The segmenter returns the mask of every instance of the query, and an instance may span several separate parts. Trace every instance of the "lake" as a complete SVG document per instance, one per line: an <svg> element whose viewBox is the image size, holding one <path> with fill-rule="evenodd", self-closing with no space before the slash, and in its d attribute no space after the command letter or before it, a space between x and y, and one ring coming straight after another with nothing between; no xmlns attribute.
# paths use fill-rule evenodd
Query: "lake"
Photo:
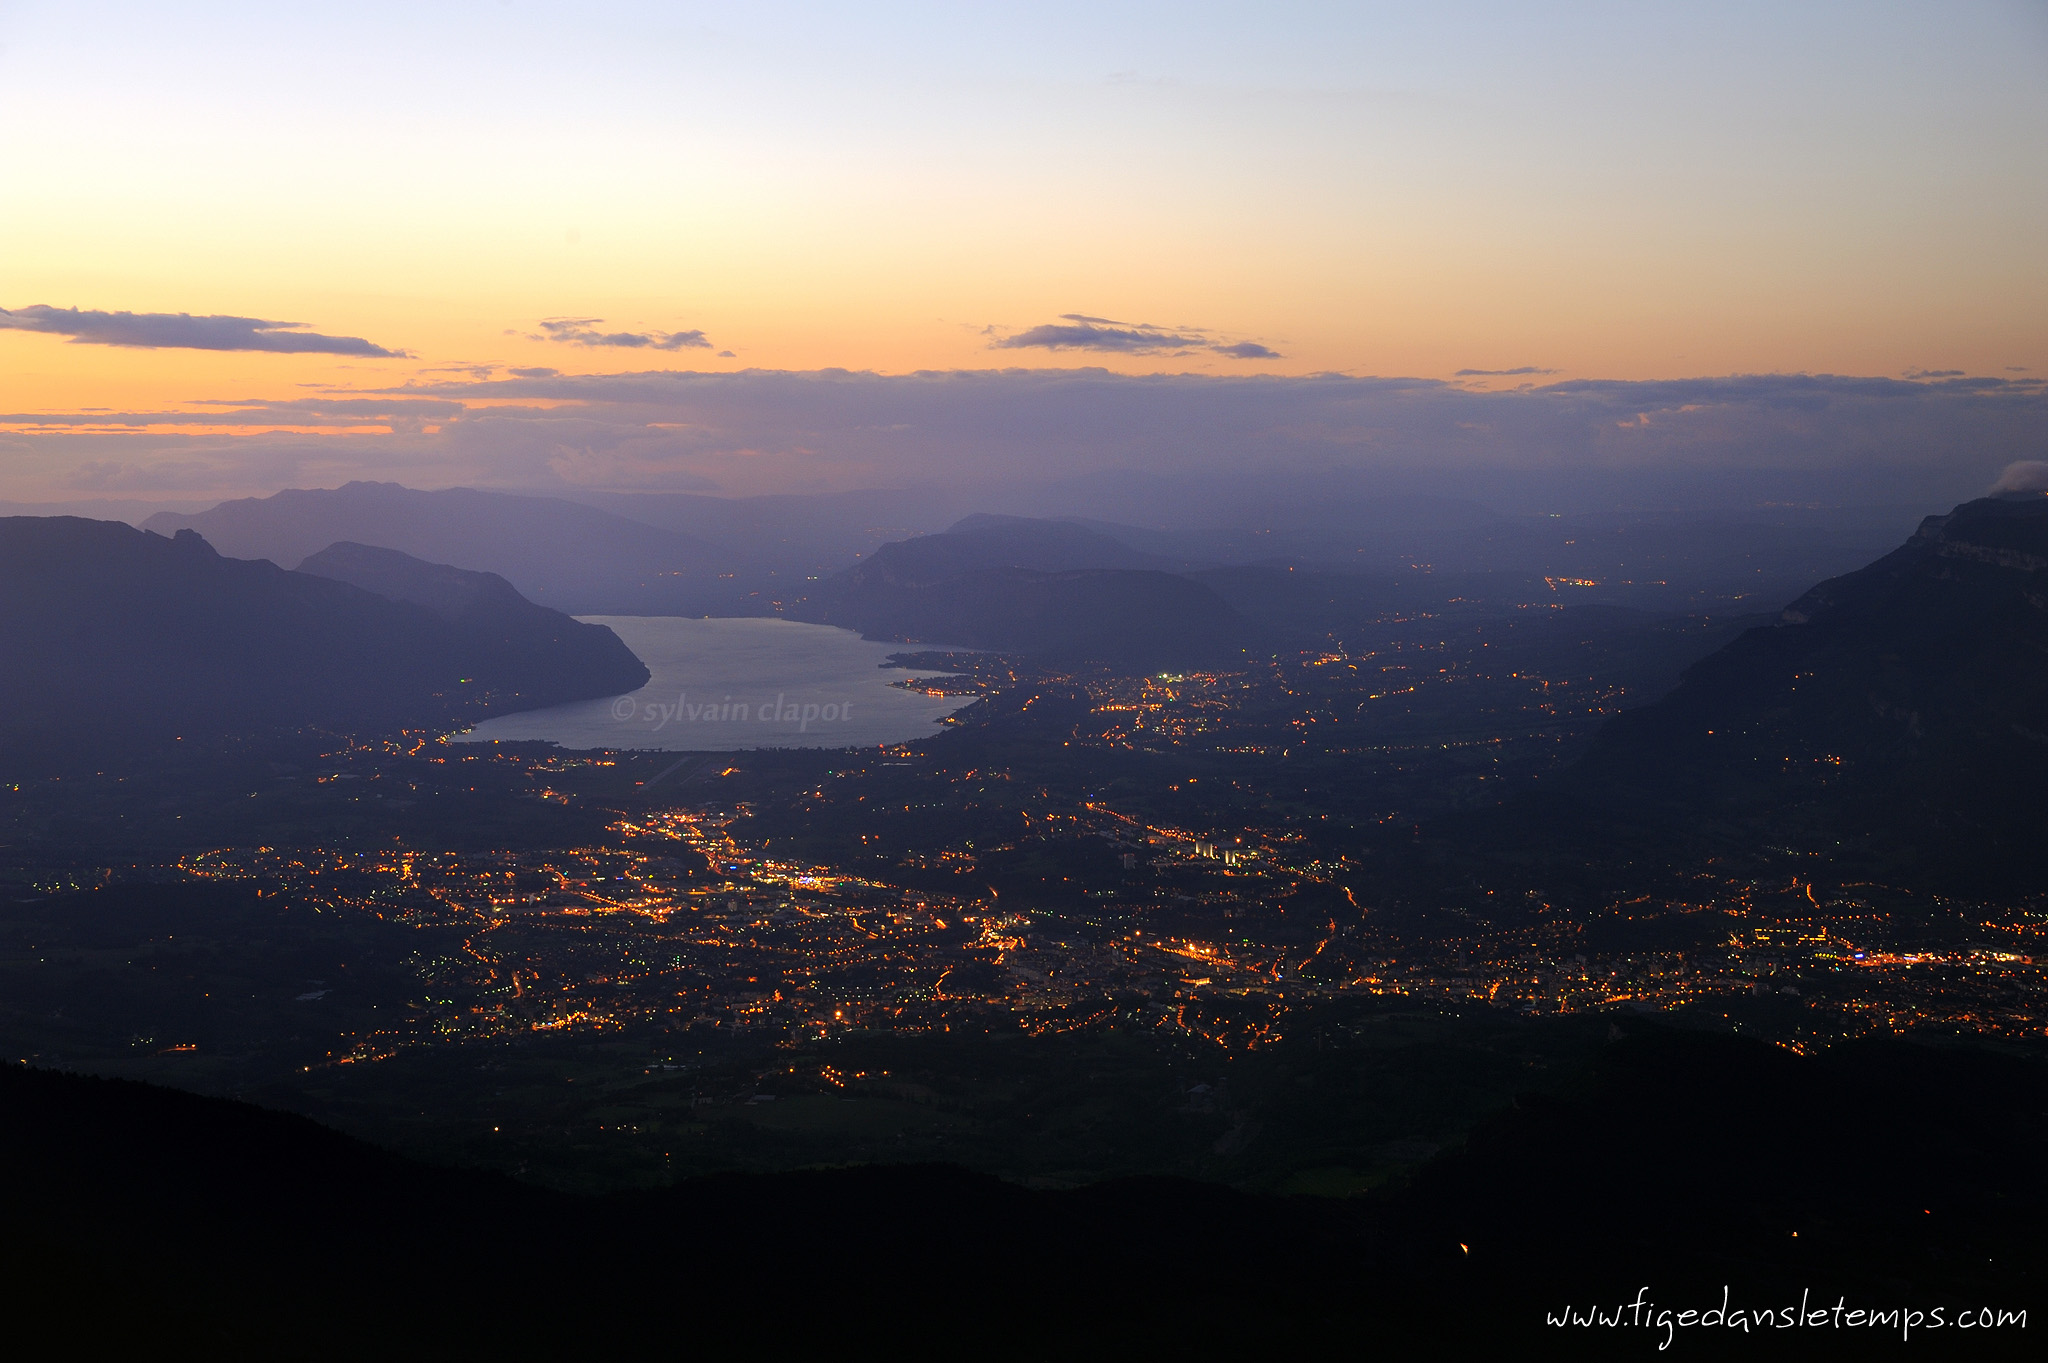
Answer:
<svg viewBox="0 0 2048 1363"><path fill-rule="evenodd" d="M920 673L881 666L887 658L909 646L866 641L850 630L771 618L717 619L587 615L578 619L610 627L651 671L651 681L631 695L585 701L494 717L452 737L457 741L550 741L571 749L605 748L674 751L732 751L760 748L842 748L896 743L934 735L941 719L970 703L974 697L935 697L889 685Z"/></svg>

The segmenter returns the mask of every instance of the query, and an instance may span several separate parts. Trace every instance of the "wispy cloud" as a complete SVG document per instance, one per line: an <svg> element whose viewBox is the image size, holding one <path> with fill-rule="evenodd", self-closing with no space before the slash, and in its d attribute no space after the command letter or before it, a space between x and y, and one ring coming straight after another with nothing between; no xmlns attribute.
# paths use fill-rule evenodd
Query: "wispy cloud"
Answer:
<svg viewBox="0 0 2048 1363"><path fill-rule="evenodd" d="M539 324L546 338L557 342L593 347L641 348L672 351L688 348L710 348L711 344L703 331L695 329L676 332L603 332L596 329L606 320L601 318L553 318L542 320Z"/></svg>
<svg viewBox="0 0 2048 1363"><path fill-rule="evenodd" d="M455 373L466 374L473 378L481 380L489 379L498 369L498 365L480 362L455 362L447 364L424 367L415 372L425 375L445 373Z"/></svg>
<svg viewBox="0 0 2048 1363"><path fill-rule="evenodd" d="M118 412L90 409L74 412L28 413L0 413L0 425L51 428L133 428L157 426L352 428L378 426L413 429L428 423L465 415L471 409L463 402L442 398L379 395L372 397L332 397L279 400L253 399L201 399L192 405L204 410Z"/></svg>
<svg viewBox="0 0 2048 1363"><path fill-rule="evenodd" d="M1185 327L1169 329L1146 323L1129 323L1083 314L1062 314L1061 323L1040 325L990 342L993 349L1083 350L1119 354L1187 354L1202 350L1237 359L1278 359L1284 357L1267 347L1251 341L1226 344L1216 341L1206 328Z"/></svg>
<svg viewBox="0 0 2048 1363"><path fill-rule="evenodd" d="M1203 338L1141 324L1131 325L1101 325L1102 319L1081 319L1079 315L1070 314L1068 324L1044 324L993 342L992 348L1011 349L1084 350L1126 354L1187 351L1203 346Z"/></svg>
<svg viewBox="0 0 2048 1363"><path fill-rule="evenodd" d="M406 353L382 347L362 338L330 336L304 330L306 324L225 315L113 312L34 305L12 310L0 309L0 330L17 330L70 337L71 343L146 348L182 348L219 351L331 354L380 358L404 358Z"/></svg>
<svg viewBox="0 0 2048 1363"><path fill-rule="evenodd" d="M1540 376L1554 374L1557 370L1530 365L1495 370L1472 368L1461 369L1455 372L1455 377L1498 377L1521 376Z"/></svg>

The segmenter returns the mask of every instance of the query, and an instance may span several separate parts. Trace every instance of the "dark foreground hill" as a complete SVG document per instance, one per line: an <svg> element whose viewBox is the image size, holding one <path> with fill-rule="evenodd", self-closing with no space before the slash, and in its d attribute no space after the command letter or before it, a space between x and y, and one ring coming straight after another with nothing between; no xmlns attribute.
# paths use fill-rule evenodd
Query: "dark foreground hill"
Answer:
<svg viewBox="0 0 2048 1363"><path fill-rule="evenodd" d="M349 584L388 599L420 607L447 624L452 646L458 649L471 676L488 679L496 708L526 708L636 689L647 680L647 670L608 626L579 622L564 613L529 601L500 576L425 562L397 551L344 542L335 544L302 562L297 572Z"/></svg>
<svg viewBox="0 0 2048 1363"><path fill-rule="evenodd" d="M2045 1262L2035 1232L2048 1200L2032 1144L2048 1098L2037 1062L1892 1044L1807 1058L1736 1039L1642 1028L1612 1045L1592 1084L1571 1098L1525 1099L1399 1192L1369 1199L1274 1198L1179 1179L1130 1180L1067 1192L1036 1192L950 1167L898 1165L706 1178L630 1195L580 1197L403 1160L294 1116L132 1083L7 1067L0 1084L0 1285L13 1340L90 1355L121 1344L296 1356L355 1356L382 1344L416 1356L547 1357L592 1351L678 1354L944 1352L964 1357L1167 1356L1521 1357L1862 1357L1905 1356L2034 1357ZM1545 1316L1623 1309L1641 1293L1651 1314L1628 1327L1548 1325ZM1898 1314L1882 1324L1783 1322L1801 1304ZM1956 1331L1962 1311L2029 1310L2029 1327ZM1676 1328L1678 1312L1721 1307L1723 1290L1744 1322Z"/></svg>
<svg viewBox="0 0 2048 1363"><path fill-rule="evenodd" d="M263 562L224 558L192 531L168 539L117 523L65 518L0 518L0 750L12 770L100 759L126 747L312 725L341 729L445 725L491 713L634 690L648 673L612 632L521 601L501 580L341 547L325 566L378 585L376 590Z"/></svg>
<svg viewBox="0 0 2048 1363"><path fill-rule="evenodd" d="M573 613L694 613L726 601L735 591L719 574L737 568L736 556L702 541L572 501L459 488L425 492L389 483L354 482L337 489L291 489L266 498L237 499L196 514L159 513L143 526L165 535L192 528L230 557L268 560L289 568L339 540L397 550L431 562L498 574L533 601Z"/></svg>
<svg viewBox="0 0 2048 1363"><path fill-rule="evenodd" d="M1217 664L1246 643L1246 624L1210 587L1175 573L1138 565L1156 561L1091 530L1062 523L982 516L969 518L945 533L886 544L858 565L822 585L807 608L816 619L858 629L867 637L1028 653L1054 662L1097 661L1145 670Z"/></svg>
<svg viewBox="0 0 2048 1363"><path fill-rule="evenodd" d="M1926 521L1910 542L1862 570L1824 582L1790 605L1776 624L1750 631L1689 670L1677 690L1656 704L1621 714L1604 727L1574 776L1581 791L1649 801L1704 817L1771 817L1820 830L1878 830L1887 838L1947 847L1960 856L1997 859L2048 855L2039 828L2048 811L2048 496L1981 499Z"/></svg>

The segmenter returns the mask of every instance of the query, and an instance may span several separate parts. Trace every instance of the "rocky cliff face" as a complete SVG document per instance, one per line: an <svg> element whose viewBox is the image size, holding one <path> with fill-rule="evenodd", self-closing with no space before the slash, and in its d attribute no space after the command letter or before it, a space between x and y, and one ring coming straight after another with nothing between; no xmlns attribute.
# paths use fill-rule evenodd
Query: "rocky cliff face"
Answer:
<svg viewBox="0 0 2048 1363"><path fill-rule="evenodd" d="M1690 670L1677 690L1657 704L1615 717L1571 775L1580 789L1595 795L1645 797L1709 817L1798 809L1800 817L1895 829L1961 846L2034 837L2048 808L2048 496L1984 498L1927 520L1905 545L1860 571L1821 583L1787 607L1777 625L1748 632Z"/></svg>

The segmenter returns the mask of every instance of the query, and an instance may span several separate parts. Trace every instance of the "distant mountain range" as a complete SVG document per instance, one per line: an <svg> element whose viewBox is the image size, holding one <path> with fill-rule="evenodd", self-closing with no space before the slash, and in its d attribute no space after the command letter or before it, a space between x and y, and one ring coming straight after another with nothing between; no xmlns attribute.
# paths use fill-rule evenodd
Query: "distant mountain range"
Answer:
<svg viewBox="0 0 2048 1363"><path fill-rule="evenodd" d="M1575 601L1656 610L1751 609L1762 600L1783 601L1815 580L1851 569L1881 553L1914 523L1914 512L1896 509L1757 507L1737 511L1560 513L1554 516L1503 517L1476 503L1424 498L1385 498L1238 509L1232 526L1149 528L1069 516L1051 522L1086 529L1151 558L1150 566L1198 574L1231 567L1292 566L1303 572L1400 577L1544 580L1565 584Z"/></svg>
<svg viewBox="0 0 2048 1363"><path fill-rule="evenodd" d="M2039 847L2048 803L2048 497L2030 494L1978 500L1926 520L1907 544L1864 569L1825 581L1795 601L1774 625L1749 631L1687 672L1680 686L1661 702L1610 720L1572 776L1582 790L1651 800L1716 818L1770 817L1984 852Z"/></svg>
<svg viewBox="0 0 2048 1363"><path fill-rule="evenodd" d="M270 497L228 502L200 514L151 516L144 528L164 534L194 529L224 552L369 586L385 579L368 553L373 548L489 573L532 600L578 614L786 614L856 628L874 638L1015 650L1061 659L1085 658L1146 668L1215 662L1243 642L1242 621L1214 591L1177 573L1197 564L1131 547L1102 530L1067 521L971 515L943 532L874 543L882 528L825 530L830 524L873 522L881 509L872 494L838 499L772 498L725 500L681 494L619 494L608 502L663 526L577 502L464 489L423 492L396 485L357 482L332 490L289 490ZM792 575L793 566L855 561L835 574ZM724 544L666 527L678 524L718 533ZM817 542L798 532L817 521ZM338 558L329 545L354 545Z"/></svg>
<svg viewBox="0 0 2048 1363"><path fill-rule="evenodd" d="M975 515L940 533L887 544L856 566L822 584L802 609L809 619L856 628L870 638L1014 651L1062 661L1097 661L1145 670L1221 663L1245 644L1246 624L1211 588L1158 566L1164 562L1088 528L1064 522Z"/></svg>
<svg viewBox="0 0 2048 1363"><path fill-rule="evenodd" d="M225 555L292 567L336 542L345 541L401 551L427 561L498 574L531 600L575 614L698 613L736 594L721 572L732 572L736 555L703 541L572 501L457 488L428 492L388 483L354 482L333 490L285 490L270 497L225 502L207 511L186 515L163 513L144 521L144 528L165 535L192 528Z"/></svg>
<svg viewBox="0 0 2048 1363"><path fill-rule="evenodd" d="M1106 569L1181 572L1211 566L1205 562L1174 553L1156 553L1132 546L1124 536L1142 534L1127 526L1093 525L1066 519L1045 519L978 513L960 519L941 534L926 535L894 546L900 567L914 565L917 571L933 574L996 567L1009 567L1054 572Z"/></svg>
<svg viewBox="0 0 2048 1363"><path fill-rule="evenodd" d="M629 691L645 683L649 673L612 632L526 601L500 577L455 569L356 544L336 544L311 557L304 573L222 556L190 529L168 538L118 523L56 517L0 519L0 736L10 767L95 759L125 747L316 724L339 729L453 725L489 714Z"/></svg>
<svg viewBox="0 0 2048 1363"><path fill-rule="evenodd" d="M1044 572L1119 569L1201 574L1251 566L1396 579L1422 576L1421 595L1459 574L1482 582L1479 597L1498 597L1501 581L1536 583L1573 601L1657 610L1748 609L1869 559L1912 522L1891 511L1761 507L1739 512L1566 514L1504 519L1477 502L1336 492L1327 500L1232 507L1224 525L1137 526L1078 516L968 515L954 493L895 490L731 498L692 493L567 491L555 496L463 488L423 491L389 483L354 482L336 489L295 489L191 512L162 512L142 523L161 534L195 528L226 555L270 560L287 569L338 540L361 543L502 576L529 599L574 613L757 615L808 611L797 603L832 592L819 586L893 544L920 542L920 555L951 554L954 569L1005 567Z"/></svg>
<svg viewBox="0 0 2048 1363"><path fill-rule="evenodd" d="M899 540L951 522L963 512L958 494L875 490L822 494L782 494L738 497L656 492L605 493L575 490L562 494L572 500L714 545L731 558L723 571L794 584L838 572L891 540Z"/></svg>

